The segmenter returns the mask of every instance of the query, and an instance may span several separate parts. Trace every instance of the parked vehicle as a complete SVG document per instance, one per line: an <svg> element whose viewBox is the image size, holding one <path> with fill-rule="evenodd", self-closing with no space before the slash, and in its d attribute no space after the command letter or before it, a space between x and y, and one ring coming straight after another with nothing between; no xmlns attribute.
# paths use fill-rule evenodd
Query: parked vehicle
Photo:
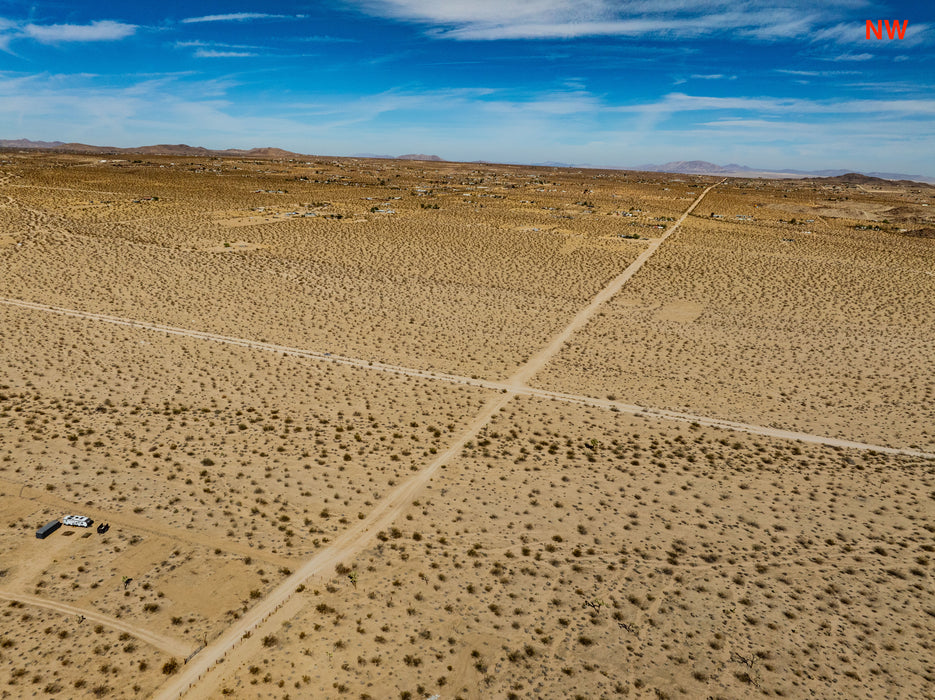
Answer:
<svg viewBox="0 0 935 700"><path fill-rule="evenodd" d="M61 526L60 520L54 519L36 530L36 537L39 539L44 539L51 534Z"/></svg>
<svg viewBox="0 0 935 700"><path fill-rule="evenodd" d="M93 522L89 517L80 515L68 515L62 518L62 523L66 525L86 528L91 526Z"/></svg>

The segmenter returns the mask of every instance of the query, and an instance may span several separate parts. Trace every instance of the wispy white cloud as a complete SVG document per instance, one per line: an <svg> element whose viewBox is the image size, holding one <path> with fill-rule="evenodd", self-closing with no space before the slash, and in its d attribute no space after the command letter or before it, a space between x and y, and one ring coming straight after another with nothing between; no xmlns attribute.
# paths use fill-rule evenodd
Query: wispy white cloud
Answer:
<svg viewBox="0 0 935 700"><path fill-rule="evenodd" d="M865 22L850 21L852 22L840 22L817 29L810 33L810 40L815 43L844 43L857 44L865 39Z"/></svg>
<svg viewBox="0 0 935 700"><path fill-rule="evenodd" d="M225 49L256 50L264 49L260 46L244 44L235 44L223 42L196 40L185 40L183 41L178 41L173 44L174 48L202 48Z"/></svg>
<svg viewBox="0 0 935 700"><path fill-rule="evenodd" d="M501 99L488 101L482 106L485 111L492 112L508 112L514 114L533 114L557 116L580 115L590 115L598 113L604 106L600 99L585 90L566 90L534 95L530 99L518 100L511 100Z"/></svg>
<svg viewBox="0 0 935 700"><path fill-rule="evenodd" d="M673 79L673 85L681 85L686 83L690 80L737 80L737 75L728 75L721 73L716 73L714 74L693 74L688 77L680 76Z"/></svg>
<svg viewBox="0 0 935 700"><path fill-rule="evenodd" d="M215 50L213 49L198 49L194 54L195 57L202 58L222 58L245 57L250 57L259 55L253 52L243 51Z"/></svg>
<svg viewBox="0 0 935 700"><path fill-rule="evenodd" d="M864 53L855 54L847 53L841 54L824 60L828 60L838 62L846 61L855 62L866 61L875 58L873 54L864 52Z"/></svg>
<svg viewBox="0 0 935 700"><path fill-rule="evenodd" d="M920 95L935 94L935 85L930 82L907 80L894 80L880 80L860 82L852 82L842 85L848 88L852 88L869 91L877 95L884 93L899 93Z"/></svg>
<svg viewBox="0 0 935 700"><path fill-rule="evenodd" d="M702 3L683 0L639 0L623 3L612 0L427 0L350 0L364 11L374 15L427 26L431 36L462 40L530 39L567 39L586 36L683 37L730 35L751 40L801 39L806 41L818 31L826 31L828 40L849 40L850 35L844 26L848 11L865 4L864 0L827 0L819 4L802 0L747 0L741 3L731 0L706 0Z"/></svg>
<svg viewBox="0 0 935 700"><path fill-rule="evenodd" d="M204 144L241 143L262 134L285 133L295 136L297 124L274 117L234 117L234 106L225 96L232 84L211 80L185 80L172 74L115 87L109 79L99 80L78 74L52 75L43 73L32 75L0 73L0 122L19 133L43 133L61 136L60 140L71 140L117 146L176 141L194 138ZM212 125L196 133L192 125Z"/></svg>
<svg viewBox="0 0 935 700"><path fill-rule="evenodd" d="M788 122L778 120L756 119L749 119L729 118L700 123L699 126L719 128L774 128L779 127L788 128Z"/></svg>
<svg viewBox="0 0 935 700"><path fill-rule="evenodd" d="M810 77L837 77L843 75L851 75L860 74L860 71L848 70L801 70L776 68L774 72L791 75Z"/></svg>
<svg viewBox="0 0 935 700"><path fill-rule="evenodd" d="M482 25L470 25L458 28L433 30L431 34L437 37L464 40L537 39L570 39L591 36L630 36L634 37L658 35L663 33L696 35L703 33L702 28L690 20L669 19L664 21L647 19L631 19L629 20L561 22L541 22L517 24Z"/></svg>
<svg viewBox="0 0 935 700"><path fill-rule="evenodd" d="M27 24L21 28L21 35L43 43L50 44L69 42L87 42L120 40L132 35L138 30L136 25L110 20L98 20L85 25L69 24L57 24L47 25Z"/></svg>
<svg viewBox="0 0 935 700"><path fill-rule="evenodd" d="M292 15L275 14L251 12L238 12L240 13L219 14L185 18L181 20L181 23L226 22L233 21L242 21L258 19L280 19L290 17Z"/></svg>
<svg viewBox="0 0 935 700"><path fill-rule="evenodd" d="M339 37L324 35L312 35L314 36L301 37L297 39L297 41L323 43L359 43L360 40L351 38Z"/></svg>
<svg viewBox="0 0 935 700"><path fill-rule="evenodd" d="M9 52L9 45L14 36L14 29L16 24L4 18L0 17L0 51Z"/></svg>
<svg viewBox="0 0 935 700"><path fill-rule="evenodd" d="M907 25L903 39L890 40L884 27L882 40L877 40L874 34L870 34L870 42L867 35L867 14L872 14L865 11L863 16L854 16L848 21L841 21L823 25L819 24L808 28L807 32L803 32L802 37L817 46L832 44L855 47L861 46L878 50L888 50L910 48L930 41L932 32L932 23L911 22Z"/></svg>
<svg viewBox="0 0 935 700"><path fill-rule="evenodd" d="M638 113L652 113L670 115L687 112L728 110L736 114L743 112L755 112L765 116L788 117L798 115L886 115L890 117L930 117L935 119L935 99L838 99L818 100L798 98L752 97L723 97L670 93L658 101L616 107L606 106L604 110Z"/></svg>
<svg viewBox="0 0 935 700"><path fill-rule="evenodd" d="M935 99L822 99L762 97L721 97L675 93L625 106L613 105L607 98L570 85L565 89L541 92L482 87L441 90L394 89L375 94L308 96L307 101L243 103L230 98L231 82L201 80L192 76L162 75L116 87L108 76L46 74L18 75L0 72L0 121L7 129L33 138L71 140L110 145L185 142L214 147L278 146L305 153L404 152L422 149L455 159L473 160L483 158L531 163L546 159L614 165L695 158L776 167L844 167L913 172L930 171L927 145L935 139ZM664 128L640 128L653 121L664 122ZM868 143L856 153L853 143ZM567 128L573 119L581 128Z"/></svg>

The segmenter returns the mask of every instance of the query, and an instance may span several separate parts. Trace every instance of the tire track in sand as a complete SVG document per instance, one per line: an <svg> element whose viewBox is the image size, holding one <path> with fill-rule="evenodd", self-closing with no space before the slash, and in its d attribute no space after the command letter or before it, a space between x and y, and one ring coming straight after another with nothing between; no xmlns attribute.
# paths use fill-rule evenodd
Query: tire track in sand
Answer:
<svg viewBox="0 0 935 700"><path fill-rule="evenodd" d="M170 655L184 658L195 649L195 645L187 642L153 632L124 620L118 619L89 608L82 608L58 601L42 598L37 596L0 589L0 600L14 601L27 605L44 608L68 615L79 616L87 620L98 623L115 630L129 634L146 643Z"/></svg>

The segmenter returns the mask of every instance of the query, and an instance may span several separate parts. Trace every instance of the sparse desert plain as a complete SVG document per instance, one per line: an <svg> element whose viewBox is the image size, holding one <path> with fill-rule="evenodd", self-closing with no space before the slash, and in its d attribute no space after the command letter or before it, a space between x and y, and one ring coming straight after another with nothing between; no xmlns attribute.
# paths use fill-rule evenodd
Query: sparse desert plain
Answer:
<svg viewBox="0 0 935 700"><path fill-rule="evenodd" d="M933 696L935 512L935 187L847 179L783 181L422 161L85 155L0 151L0 698L745 698L749 697L918 698ZM93 518L92 528L62 527L41 541L35 529L71 512Z"/></svg>

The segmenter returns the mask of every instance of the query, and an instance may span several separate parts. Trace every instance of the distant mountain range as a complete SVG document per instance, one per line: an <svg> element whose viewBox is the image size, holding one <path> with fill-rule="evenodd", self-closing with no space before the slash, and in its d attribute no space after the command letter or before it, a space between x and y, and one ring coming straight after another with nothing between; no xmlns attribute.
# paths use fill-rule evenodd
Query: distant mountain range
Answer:
<svg viewBox="0 0 935 700"><path fill-rule="evenodd" d="M844 169L831 169L811 171L788 169L759 169L731 163L723 166L705 161L692 160L694 161L674 161L659 165L647 164L637 166L631 169L643 171L666 172L684 174L699 174L777 178L793 176L802 177L837 177L853 173L853 171ZM906 180L926 182L935 182L935 178L918 175L871 171L859 174L886 180Z"/></svg>
<svg viewBox="0 0 935 700"><path fill-rule="evenodd" d="M382 159L417 160L422 161L445 162L446 160L436 155L416 154L406 154L397 156L366 153L358 153L351 156L357 158Z"/></svg>
<svg viewBox="0 0 935 700"><path fill-rule="evenodd" d="M873 171L858 174L846 169L829 169L812 171L789 169L759 169L732 163L723 166L705 161L693 160L691 161L674 161L662 164L645 164L633 166L619 166L605 167L588 164L577 164L551 161L532 164L536 166L593 169L612 169L683 174L718 175L732 177L750 177L774 179L793 178L832 178L848 175L865 176L884 180L911 181L935 184L935 178L927 176Z"/></svg>
<svg viewBox="0 0 935 700"><path fill-rule="evenodd" d="M129 148L98 146L80 143L68 143L57 141L33 141L26 139L8 140L0 139L0 148L57 150L80 153L102 153L181 156L235 156L258 157L300 157L300 154L273 147L246 149L233 149L215 150L183 144L166 144Z"/></svg>
<svg viewBox="0 0 935 700"><path fill-rule="evenodd" d="M857 173L844 169L831 169L810 171L790 169L759 169L733 163L721 166L707 161L692 160L633 166L602 167L589 164L579 164L550 161L530 164L536 166L569 168L610 169L740 177L773 178L832 178L855 175L889 180L922 182L935 185L935 177L875 171ZM182 144L164 144L131 148L123 148L54 141L32 141L27 139L5 140L0 138L0 148L19 149L40 149L92 154L163 155L182 157L226 156L231 157L303 158L307 155L272 147L216 150ZM351 157L362 158L445 162L440 156L415 153L396 156L367 153L357 153ZM477 163L493 163L490 161L473 161Z"/></svg>
<svg viewBox="0 0 935 700"><path fill-rule="evenodd" d="M98 146L80 143L69 143L58 141L32 141L28 139L5 140L0 138L0 148L54 150L81 153L102 153L183 156L189 157L208 156L259 157L307 157L306 155L271 147L244 149L225 149L219 150L183 144L165 144L128 148L105 146ZM441 162L445 160L437 155L417 154L406 154L397 156L370 154L356 154L352 157L367 158L434 161Z"/></svg>

